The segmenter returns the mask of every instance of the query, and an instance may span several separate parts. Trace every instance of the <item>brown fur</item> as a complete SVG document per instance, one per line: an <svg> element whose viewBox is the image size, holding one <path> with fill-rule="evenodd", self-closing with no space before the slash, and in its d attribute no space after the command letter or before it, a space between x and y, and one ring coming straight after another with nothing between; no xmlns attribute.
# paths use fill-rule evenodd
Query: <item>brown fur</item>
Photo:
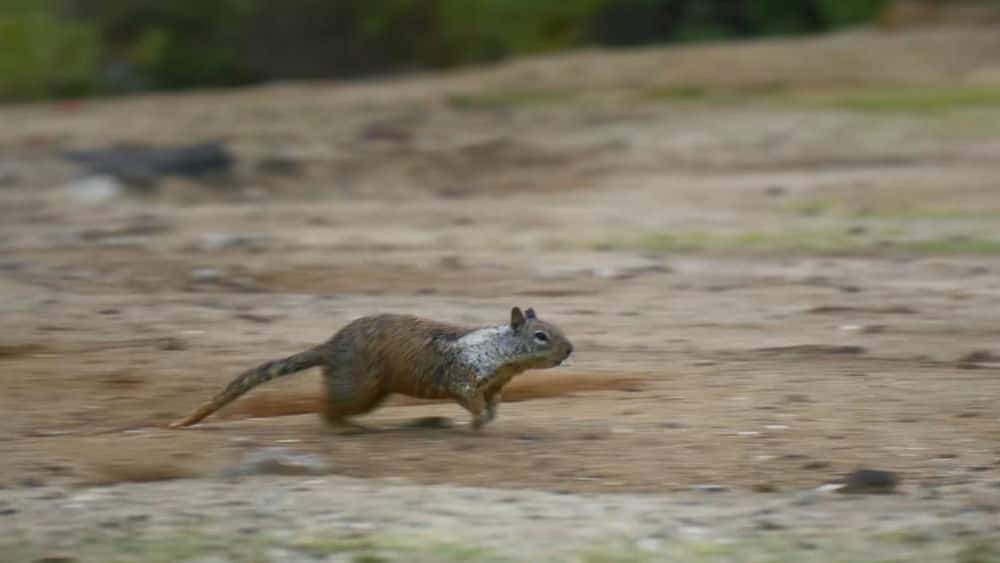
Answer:
<svg viewBox="0 0 1000 563"><path fill-rule="evenodd" d="M338 423L351 416L369 412L394 393L425 399L454 399L474 415L474 426L481 426L494 418L502 387L516 375L528 369L556 366L572 352L572 346L557 327L535 318L533 309L525 317L516 306L511 313L511 327L519 337L528 340L539 330L544 330L553 339L541 354L537 350L506 359L501 367L485 377L463 361L459 352L449 346L474 330L405 315L379 315L360 318L340 329L330 340L311 349L284 359L268 362L241 374L222 391L188 416L168 425L173 429L195 424L258 385L279 377L317 366L322 366L326 389L326 402L324 413L328 421Z"/></svg>

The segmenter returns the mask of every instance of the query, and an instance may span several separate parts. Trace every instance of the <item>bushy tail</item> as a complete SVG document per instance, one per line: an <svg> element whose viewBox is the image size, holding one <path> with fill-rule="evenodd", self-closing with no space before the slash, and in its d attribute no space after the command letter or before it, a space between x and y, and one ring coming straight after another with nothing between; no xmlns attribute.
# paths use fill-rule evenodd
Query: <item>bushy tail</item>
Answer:
<svg viewBox="0 0 1000 563"><path fill-rule="evenodd" d="M169 424L169 428L178 428L192 425L197 423L255 387L276 378L323 364L324 355L322 349L318 347L289 357L264 363L257 367L244 372L227 385L225 389L186 417Z"/></svg>

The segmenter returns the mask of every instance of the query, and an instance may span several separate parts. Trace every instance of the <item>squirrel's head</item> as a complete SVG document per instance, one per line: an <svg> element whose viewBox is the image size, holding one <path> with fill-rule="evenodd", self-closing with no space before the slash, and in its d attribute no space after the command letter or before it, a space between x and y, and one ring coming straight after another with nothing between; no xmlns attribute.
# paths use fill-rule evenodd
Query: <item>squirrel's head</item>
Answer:
<svg viewBox="0 0 1000 563"><path fill-rule="evenodd" d="M530 358L529 362L531 368L542 369L558 366L569 357L573 350L572 344L559 328L553 324L546 322L537 317L535 311L530 307L523 312L515 306L511 311L510 326L516 336L522 350L526 350Z"/></svg>

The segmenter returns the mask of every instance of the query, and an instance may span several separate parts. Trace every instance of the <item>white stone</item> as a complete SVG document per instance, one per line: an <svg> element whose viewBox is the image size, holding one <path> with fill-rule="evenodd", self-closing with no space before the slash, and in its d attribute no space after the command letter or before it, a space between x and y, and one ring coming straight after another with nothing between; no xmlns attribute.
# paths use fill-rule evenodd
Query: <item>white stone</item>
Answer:
<svg viewBox="0 0 1000 563"><path fill-rule="evenodd" d="M77 202L90 205L103 204L120 196L124 190L123 186L114 178L109 176L90 176L69 183L64 189L65 193Z"/></svg>

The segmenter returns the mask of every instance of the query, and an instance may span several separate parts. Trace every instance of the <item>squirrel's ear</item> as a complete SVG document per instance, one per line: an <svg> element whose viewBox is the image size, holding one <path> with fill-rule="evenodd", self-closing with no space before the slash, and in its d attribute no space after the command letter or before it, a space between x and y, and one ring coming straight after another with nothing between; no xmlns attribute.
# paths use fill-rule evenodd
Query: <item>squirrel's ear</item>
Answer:
<svg viewBox="0 0 1000 563"><path fill-rule="evenodd" d="M525 314L526 318L531 319L536 319L536 315L534 310L533 308L529 308L525 310Z"/></svg>
<svg viewBox="0 0 1000 563"><path fill-rule="evenodd" d="M514 306L511 311L511 320L510 324L512 328L517 329L521 327L525 323L525 318L522 312L519 307Z"/></svg>

